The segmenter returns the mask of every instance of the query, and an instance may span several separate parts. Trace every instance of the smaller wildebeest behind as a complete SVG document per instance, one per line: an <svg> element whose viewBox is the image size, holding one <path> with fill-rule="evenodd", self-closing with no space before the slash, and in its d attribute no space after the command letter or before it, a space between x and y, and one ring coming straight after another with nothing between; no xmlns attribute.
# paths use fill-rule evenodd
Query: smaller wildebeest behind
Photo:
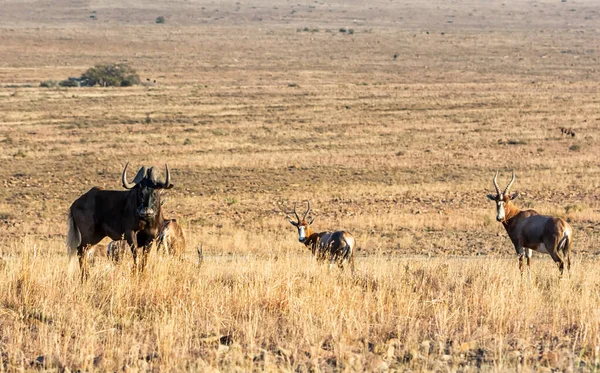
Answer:
<svg viewBox="0 0 600 373"><path fill-rule="evenodd" d="M74 201L69 210L67 242L68 252L71 258L77 253L81 270L82 282L89 276L86 257L87 250L107 236L114 240L125 239L131 247L135 270L137 267L138 248L142 248L140 268L143 272L151 245L164 223L161 208L161 189L171 189L169 167L165 168L166 174L164 182L158 181L156 169L152 168L141 167L132 183L127 181L127 163L122 174L122 184L127 191L104 190L96 186Z"/></svg>

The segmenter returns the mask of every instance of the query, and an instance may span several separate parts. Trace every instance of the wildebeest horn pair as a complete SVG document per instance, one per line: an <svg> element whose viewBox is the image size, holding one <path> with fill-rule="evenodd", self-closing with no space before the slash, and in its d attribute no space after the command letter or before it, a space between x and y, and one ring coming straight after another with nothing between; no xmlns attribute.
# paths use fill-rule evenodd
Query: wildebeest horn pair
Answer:
<svg viewBox="0 0 600 373"><path fill-rule="evenodd" d="M158 187L168 189L171 187L170 180L170 172L167 164L165 164L165 173L166 175L164 183L158 182L155 174L154 168L146 169L146 166L141 167L134 179L133 182L127 182L127 170L129 163L128 161L125 167L122 174L122 183L123 187L127 189L131 189L134 187L147 176L154 182L155 182Z"/></svg>

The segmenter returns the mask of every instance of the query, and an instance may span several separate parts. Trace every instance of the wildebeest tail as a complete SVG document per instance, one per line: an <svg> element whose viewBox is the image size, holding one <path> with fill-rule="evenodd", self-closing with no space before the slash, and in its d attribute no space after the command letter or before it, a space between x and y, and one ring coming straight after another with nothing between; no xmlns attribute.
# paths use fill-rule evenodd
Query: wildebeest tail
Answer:
<svg viewBox="0 0 600 373"><path fill-rule="evenodd" d="M70 258L76 255L78 246L81 244L81 234L78 228L75 223L71 210L70 209L68 219L68 228L66 246L67 244L67 251Z"/></svg>

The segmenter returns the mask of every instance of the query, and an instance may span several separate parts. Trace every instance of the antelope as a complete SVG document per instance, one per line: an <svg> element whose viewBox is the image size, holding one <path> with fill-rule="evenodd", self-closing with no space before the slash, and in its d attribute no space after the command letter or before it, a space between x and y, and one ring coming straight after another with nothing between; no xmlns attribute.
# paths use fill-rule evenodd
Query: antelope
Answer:
<svg viewBox="0 0 600 373"><path fill-rule="evenodd" d="M315 218L306 219L311 210L310 201L307 201L307 209L302 218L300 218L297 212L297 203L294 203L294 213L297 221L292 220L289 216L286 216L290 223L298 229L299 241L309 248L319 263L329 259L331 265L337 262L339 268L343 269L344 263L349 262L352 273L354 273L354 252L356 245L354 237L349 233L345 231L333 231L314 232L311 226Z"/></svg>
<svg viewBox="0 0 600 373"><path fill-rule="evenodd" d="M157 238L157 250L163 250L167 254L181 257L181 256L185 250L186 245L184 233L179 223L174 219L166 220Z"/></svg>
<svg viewBox="0 0 600 373"><path fill-rule="evenodd" d="M497 183L498 170L493 180L496 194L488 194L488 199L496 202L497 212L496 220L502 223L512 242L519 257L519 268L522 275L524 271L524 261L526 257L528 275L530 275L530 269L532 250L550 255L558 267L562 276L566 262L568 272L571 266L570 253L572 245L572 229L568 223L560 218L542 215L533 210L520 210L511 202L518 197L518 193L508 194L515 180L515 174L513 169L511 181L501 193Z"/></svg>

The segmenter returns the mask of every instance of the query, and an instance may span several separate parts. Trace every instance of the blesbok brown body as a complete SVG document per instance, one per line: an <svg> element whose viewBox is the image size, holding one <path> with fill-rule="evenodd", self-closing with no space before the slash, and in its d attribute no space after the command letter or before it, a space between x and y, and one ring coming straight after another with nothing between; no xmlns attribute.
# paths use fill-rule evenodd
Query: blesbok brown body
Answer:
<svg viewBox="0 0 600 373"><path fill-rule="evenodd" d="M329 260L331 264L337 263L341 269L347 261L350 263L351 272L354 272L354 253L356 246L355 238L348 232L344 231L332 231L314 232L311 226L315 218L306 219L310 211L310 202L307 201L308 206L306 211L301 219L297 213L296 204L294 204L294 212L297 222L288 218L289 222L298 228L299 241L309 248L319 262Z"/></svg>
<svg viewBox="0 0 600 373"><path fill-rule="evenodd" d="M523 274L524 268L524 262L526 258L528 274L530 271L532 250L542 253L548 253L557 265L562 276L566 264L568 272L571 266L570 253L573 239L572 234L572 229L568 223L560 218L542 215L533 210L520 210L511 202L518 197L517 193L510 195L509 191L515 180L515 175L513 170L511 181L502 193L497 184L498 171L493 180L497 195L489 194L488 198L497 203L497 220L503 224L519 256L519 268Z"/></svg>
<svg viewBox="0 0 600 373"><path fill-rule="evenodd" d="M107 236L114 240L120 240L124 236L131 248L133 256L134 268L137 268L137 260L138 248L142 248L141 271L145 267L147 256L153 242L164 223L161 210L160 190L172 188L168 166L166 166L166 177L165 182L157 182L156 171L152 166L149 170L142 166L131 184L127 180L127 164L123 170L122 183L127 191L104 190L95 187L74 201L69 210L67 242L69 256L73 257L77 253L81 270L81 277L84 281L88 275L86 251Z"/></svg>
<svg viewBox="0 0 600 373"><path fill-rule="evenodd" d="M163 227L159 233L157 240L157 248L159 251L163 250L166 254L181 257L185 251L186 245L184 233L179 223L174 219L165 220Z"/></svg>

